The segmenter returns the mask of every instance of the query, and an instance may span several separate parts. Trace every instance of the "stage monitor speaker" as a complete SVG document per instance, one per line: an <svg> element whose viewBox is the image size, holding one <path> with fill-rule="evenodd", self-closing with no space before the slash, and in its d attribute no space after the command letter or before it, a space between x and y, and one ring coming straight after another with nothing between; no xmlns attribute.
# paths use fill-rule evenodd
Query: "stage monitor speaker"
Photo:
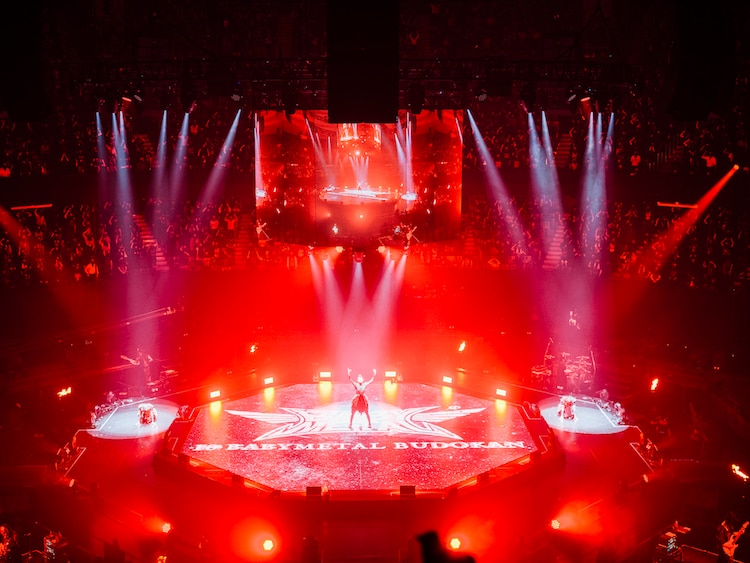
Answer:
<svg viewBox="0 0 750 563"><path fill-rule="evenodd" d="M399 81L399 19L398 2L394 0L368 3L345 2L340 0L329 0L327 16L327 40L328 120L332 123L395 123L398 117Z"/></svg>
<svg viewBox="0 0 750 563"><path fill-rule="evenodd" d="M400 488L400 496L403 498L412 498L416 496L416 487L412 485L401 485Z"/></svg>
<svg viewBox="0 0 750 563"><path fill-rule="evenodd" d="M322 497L322 487L318 486L310 486L306 487L306 496L310 498L318 498Z"/></svg>

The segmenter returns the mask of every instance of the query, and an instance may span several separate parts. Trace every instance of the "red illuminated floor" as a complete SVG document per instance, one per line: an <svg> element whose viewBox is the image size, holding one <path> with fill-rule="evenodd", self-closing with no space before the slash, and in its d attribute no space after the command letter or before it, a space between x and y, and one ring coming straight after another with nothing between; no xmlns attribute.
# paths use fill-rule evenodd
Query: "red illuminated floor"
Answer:
<svg viewBox="0 0 750 563"><path fill-rule="evenodd" d="M422 384L385 382L368 387L371 427L362 413L357 413L350 430L352 387L349 383L300 384L268 390L264 393L202 408L182 445L181 452L193 458L280 491L302 491L312 486L330 490L397 490L404 485L414 486L419 490L443 489L533 453L538 449L518 407L502 401L477 398L449 389Z"/></svg>

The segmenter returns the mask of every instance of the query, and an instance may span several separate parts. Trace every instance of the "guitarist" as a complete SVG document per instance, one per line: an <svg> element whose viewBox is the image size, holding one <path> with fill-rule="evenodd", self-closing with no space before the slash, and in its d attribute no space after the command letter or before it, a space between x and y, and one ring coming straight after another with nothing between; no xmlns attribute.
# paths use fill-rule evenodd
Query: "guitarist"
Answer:
<svg viewBox="0 0 750 563"><path fill-rule="evenodd" d="M719 526L717 532L717 541L719 553L717 559L717 563L730 563L734 562L734 555L738 541L747 528L749 523L745 522L742 526L738 526L738 521L734 513L730 512L724 520Z"/></svg>
<svg viewBox="0 0 750 563"><path fill-rule="evenodd" d="M136 350L136 355L134 359L124 355L120 355L122 359L127 361L136 367L136 379L134 387L139 392L141 396L145 396L148 388L148 385L151 381L151 365L155 360L139 346Z"/></svg>

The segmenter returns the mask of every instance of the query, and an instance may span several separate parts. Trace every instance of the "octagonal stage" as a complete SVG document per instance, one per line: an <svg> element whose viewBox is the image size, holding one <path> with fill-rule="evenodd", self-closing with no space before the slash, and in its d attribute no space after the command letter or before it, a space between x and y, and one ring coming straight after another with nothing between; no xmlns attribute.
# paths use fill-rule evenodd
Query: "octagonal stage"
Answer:
<svg viewBox="0 0 750 563"><path fill-rule="evenodd" d="M363 413L356 413L349 428L353 391L349 382L292 383L284 386L262 388L194 409L188 420L175 419L153 463L168 498L167 514L176 529L188 530L191 537L211 531L218 544L230 546L248 518L262 528L270 527L282 546L278 554L281 560L302 561L303 537L316 537L326 561L419 561L407 553L417 535L427 530L464 530L464 546L475 553L519 553L517 542L532 530L544 529L549 520L564 457L539 412L531 413L523 406L464 388L380 379L367 388L371 426ZM220 554L223 560L256 560L232 547Z"/></svg>
<svg viewBox="0 0 750 563"><path fill-rule="evenodd" d="M220 408L208 406L200 408L178 451L197 461L221 469L277 491L306 491L309 486L331 491L398 490L404 485L423 491L446 490L499 467L524 459L539 451L538 438L532 435L519 408L500 400L479 398L447 388L440 388L424 384L388 381L368 387L370 426L364 414L356 412L350 428L352 385L340 383L299 384L268 390L260 394L223 403Z"/></svg>

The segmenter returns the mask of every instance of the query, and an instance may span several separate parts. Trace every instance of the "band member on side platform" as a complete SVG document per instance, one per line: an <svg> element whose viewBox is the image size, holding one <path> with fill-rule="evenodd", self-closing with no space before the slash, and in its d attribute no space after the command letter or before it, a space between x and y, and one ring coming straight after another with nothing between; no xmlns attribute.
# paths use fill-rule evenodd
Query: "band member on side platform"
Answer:
<svg viewBox="0 0 750 563"><path fill-rule="evenodd" d="M154 360L151 355L144 351L141 347L137 347L135 357L133 358L123 355L121 357L122 359L127 361L136 367L136 377L135 386L141 395L145 395L149 384L151 381L151 367Z"/></svg>
<svg viewBox="0 0 750 563"><path fill-rule="evenodd" d="M373 368L373 375L369 380L365 381L362 375L358 374L356 381L352 379L351 374L352 369L348 369L348 377L355 389L355 395L352 400L349 428L352 429L352 426L355 414L359 412L366 416L368 424L368 428L372 428L369 412L369 403L365 394L366 388L373 381L377 371Z"/></svg>
<svg viewBox="0 0 750 563"><path fill-rule="evenodd" d="M729 512L717 529L717 546L718 552L717 563L730 563L734 562L734 554L740 538L744 533L748 526L748 521L740 526L734 513Z"/></svg>

